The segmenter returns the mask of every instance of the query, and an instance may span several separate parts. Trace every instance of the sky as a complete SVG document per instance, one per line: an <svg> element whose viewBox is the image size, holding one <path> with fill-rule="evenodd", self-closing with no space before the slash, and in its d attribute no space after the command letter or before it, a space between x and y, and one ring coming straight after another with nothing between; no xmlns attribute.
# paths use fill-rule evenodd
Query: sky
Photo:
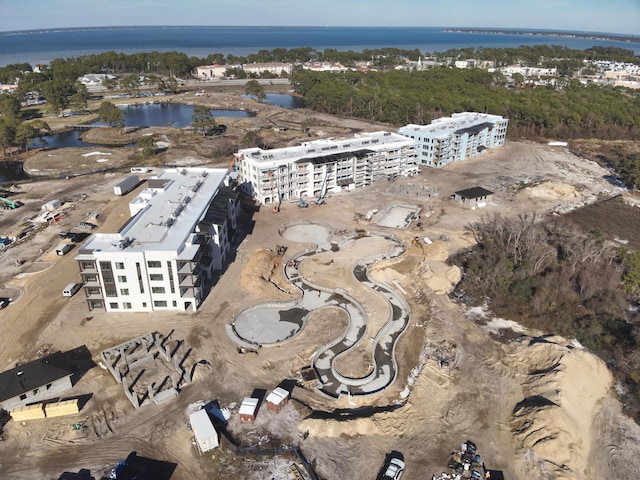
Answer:
<svg viewBox="0 0 640 480"><path fill-rule="evenodd" d="M0 31L85 27L151 25L214 26L394 26L511 28L585 31L640 35L640 0L378 0L106 0L27 0L23 3L15 0L0 0Z"/></svg>

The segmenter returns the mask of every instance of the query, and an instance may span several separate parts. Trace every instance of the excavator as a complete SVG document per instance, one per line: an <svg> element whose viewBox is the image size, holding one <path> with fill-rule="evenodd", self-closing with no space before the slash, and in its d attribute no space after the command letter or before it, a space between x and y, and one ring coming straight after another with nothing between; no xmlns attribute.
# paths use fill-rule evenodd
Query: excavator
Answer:
<svg viewBox="0 0 640 480"><path fill-rule="evenodd" d="M411 244L412 246L416 246L420 248L420 249L424 254L424 249L420 237L416 236L412 239Z"/></svg>
<svg viewBox="0 0 640 480"><path fill-rule="evenodd" d="M10 209L15 209L23 205L22 204L22 203L18 201L13 201L3 197L0 197L0 206L1 208Z"/></svg>

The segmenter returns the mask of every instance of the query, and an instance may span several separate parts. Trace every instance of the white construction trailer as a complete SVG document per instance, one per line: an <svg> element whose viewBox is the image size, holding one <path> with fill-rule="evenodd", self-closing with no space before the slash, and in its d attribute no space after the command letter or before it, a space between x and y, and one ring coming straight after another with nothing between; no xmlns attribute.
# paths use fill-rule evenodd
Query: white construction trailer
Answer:
<svg viewBox="0 0 640 480"><path fill-rule="evenodd" d="M114 194L122 196L132 191L138 185L140 181L138 176L133 175L120 182L114 186Z"/></svg>
<svg viewBox="0 0 640 480"><path fill-rule="evenodd" d="M204 409L202 409L190 414L190 424L195 436L196 443L201 454L210 451L219 446L219 439L218 434L207 413Z"/></svg>

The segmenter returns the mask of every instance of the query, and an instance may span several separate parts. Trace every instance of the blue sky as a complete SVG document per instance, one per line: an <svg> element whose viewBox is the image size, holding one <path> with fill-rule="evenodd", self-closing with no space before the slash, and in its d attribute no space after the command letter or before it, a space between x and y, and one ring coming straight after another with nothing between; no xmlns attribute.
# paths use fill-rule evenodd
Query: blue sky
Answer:
<svg viewBox="0 0 640 480"><path fill-rule="evenodd" d="M305 26L419 26L522 28L591 31L640 35L640 0L484 0L227 0L27 0L23 2L12 0L0 0L0 31L74 27L150 25Z"/></svg>

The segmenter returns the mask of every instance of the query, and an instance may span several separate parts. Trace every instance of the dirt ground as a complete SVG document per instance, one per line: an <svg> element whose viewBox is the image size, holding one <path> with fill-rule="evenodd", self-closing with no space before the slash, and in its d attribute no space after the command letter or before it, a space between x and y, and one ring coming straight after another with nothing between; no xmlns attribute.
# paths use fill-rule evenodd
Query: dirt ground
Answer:
<svg viewBox="0 0 640 480"><path fill-rule="evenodd" d="M98 364L100 351L154 330L186 340L196 358L209 362L178 397L160 406L151 404L135 411L110 373L98 367L89 370L68 394L92 396L78 415L5 425L0 450L0 470L4 479L56 478L64 472L88 468L98 479L134 450L140 455L177 464L172 480L201 478L290 479L292 457L236 457L224 448L200 456L195 452L187 416L199 403L216 400L231 413L229 429L241 444L299 446L322 479L375 478L388 450L403 452L407 465L403 480L422 479L446 470L448 454L468 438L476 443L487 467L503 471L508 479L577 479L632 478L640 468L640 428L623 414L614 394L613 379L601 361L564 338L535 336L540 332L528 332L518 341L503 343L492 339L490 328L477 320L491 313L467 309L447 296L462 274L445 262L450 254L473 244L464 226L484 215L562 212L625 192L607 182L608 171L561 149L525 142L508 142L506 146L441 170L423 169L419 176L380 182L362 190L328 195L325 206L312 203L304 209L287 202L276 215L265 207L251 215L244 210L237 253L196 313L110 314L88 310L81 294L66 299L60 294L65 285L80 278L73 258L78 247L62 258L54 254L59 232L71 230L79 221L92 219L102 232L116 231L128 218L127 204L140 190L118 198L111 189L123 176L113 173L22 183L12 196L25 204L17 210L0 210L0 234L15 234L42 213L41 205L52 199L63 200L64 217L55 224L44 223L11 248L0 252L0 295L14 298L12 304L0 312L0 370L5 370L49 352L86 345ZM400 258L378 263L373 269L374 278L403 288L413 319L395 348L400 373L391 387L372 397L330 400L315 393L312 381L294 389L292 401L277 415L262 407L254 425L241 424L236 413L242 400L256 389L272 390L283 379L300 379L300 368L309 365L310 357L344 328L346 319L338 313L312 316L303 332L280 346L264 347L257 353L240 354L224 328L240 310L261 301L288 298L280 263L306 246L286 241L277 232L282 225L304 219L329 224L338 238L361 231L386 230L405 240L408 250ZM371 209L383 210L395 204L420 205L422 225L400 230L381 227L363 217ZM318 262L305 266L318 284L352 286L346 275L354 258L328 252ZM470 209L450 200L453 191L480 186L495 192L492 202L482 209ZM376 406L356 418L333 418L331 411ZM375 311L376 295L360 288L350 292ZM360 121L336 120L335 132L362 128ZM353 358L368 361L366 348L343 362L356 371ZM288 247L284 259L271 252L278 244ZM208 163L194 156L190 163ZM414 237L422 239L419 245L410 245ZM75 430L77 421L88 427Z"/></svg>

